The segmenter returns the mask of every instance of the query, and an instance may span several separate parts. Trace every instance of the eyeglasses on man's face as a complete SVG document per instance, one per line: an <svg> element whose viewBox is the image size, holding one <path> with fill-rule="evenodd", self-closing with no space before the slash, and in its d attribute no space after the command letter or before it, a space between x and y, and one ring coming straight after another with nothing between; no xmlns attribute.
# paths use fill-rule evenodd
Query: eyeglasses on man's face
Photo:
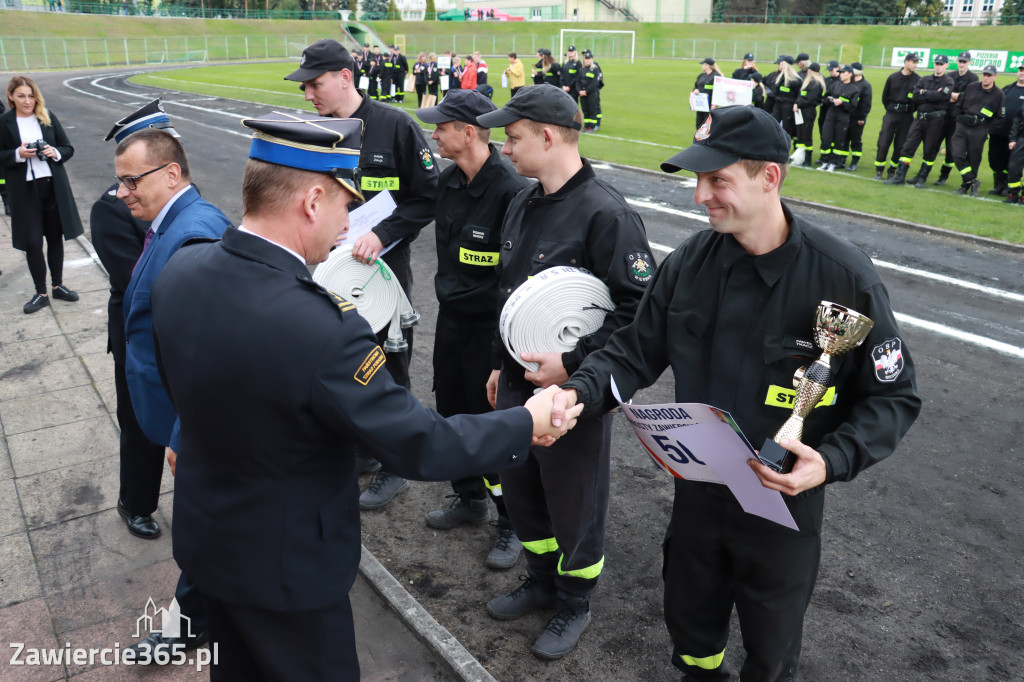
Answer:
<svg viewBox="0 0 1024 682"><path fill-rule="evenodd" d="M161 166L138 175L121 177L115 175L114 178L119 185L123 183L129 191L133 191L137 189L138 181L142 178L163 169L170 165L170 163L166 163Z"/></svg>

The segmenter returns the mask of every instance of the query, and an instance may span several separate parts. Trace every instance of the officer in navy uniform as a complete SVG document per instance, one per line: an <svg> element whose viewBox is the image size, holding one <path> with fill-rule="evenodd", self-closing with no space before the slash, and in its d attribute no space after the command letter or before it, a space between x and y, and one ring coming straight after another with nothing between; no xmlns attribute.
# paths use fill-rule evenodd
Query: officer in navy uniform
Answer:
<svg viewBox="0 0 1024 682"><path fill-rule="evenodd" d="M476 90L453 91L439 106L418 109L415 113L425 123L435 124L434 135L440 156L454 161L440 175L434 228L438 265L434 286L439 305L433 354L434 388L437 411L443 416L487 413L492 409L487 399L486 384L491 368L491 343L498 328L498 287L497 268L501 247L501 223L511 199L531 183L518 175L514 169L489 142L490 129L477 126L476 116L496 110L492 101ZM516 563L522 548L509 518L497 472L452 481L455 500L445 509L432 511L426 515L427 526L444 531L463 524L482 523L488 519L488 494L494 502L498 513L498 539L484 563L490 568L507 569Z"/></svg>
<svg viewBox="0 0 1024 682"><path fill-rule="evenodd" d="M733 610L738 614L746 657L739 677L746 682L790 682L797 677L804 614L815 585L819 563L826 486L851 479L892 453L921 410L911 356L901 335L883 283L865 252L791 212L779 197L791 141L769 114L748 106L712 110L708 126L692 145L661 165L664 171L691 170L697 175L696 202L708 206L711 229L697 232L660 264L631 322L585 359L556 397L554 406L586 404L583 417L598 418L616 405L609 386L613 376L623 400L655 382L668 367L675 377L675 401L708 403L730 413L753 444L773 435L787 418L789 403L765 399L791 390L794 371L816 358L812 334L816 309L822 299L846 305L874 320L874 326L862 345L833 363L836 401L807 415L802 442L783 439L782 445L797 455L791 474L779 474L753 459L747 461L764 487L779 491L799 528L794 530L745 512L726 486L676 478L672 515L664 546L665 616L674 647L672 661L687 682L730 680L724 661Z"/></svg>
<svg viewBox="0 0 1024 682"><path fill-rule="evenodd" d="M304 51L300 68L284 78L301 82L307 101L311 101L321 116L362 119L365 125L360 162L361 175L360 188L369 200L386 189L397 205L393 213L354 243L353 256L367 263L373 263L385 247L391 247L383 257L384 262L391 268L409 299L413 300L410 244L433 218L438 174L434 158L419 126L408 114L398 108L384 106L370 99L358 89L353 62L347 50L337 41L326 39L313 44ZM409 485L405 480L380 469L361 499L362 509L379 509ZM409 364L413 343L413 329L403 329L408 350L388 353L387 369L398 384L409 387ZM370 458L363 458L361 471L378 471L379 465ZM382 330L377 337L383 345L388 331Z"/></svg>
<svg viewBox="0 0 1024 682"><path fill-rule="evenodd" d="M550 426L551 389L524 408L446 419L422 405L383 370L385 356L368 324L349 302L314 283L306 267L323 261L348 225L348 204L363 199L356 181L362 120L271 115L242 122L255 131L243 182L244 221L218 241L204 240L182 248L164 269L152 291L154 337L161 375L181 420L174 509L173 548L176 561L193 577L207 602L210 634L220 659L211 669L211 680L358 680L359 672L348 593L358 568L360 539L355 442L364 444L392 469L410 477L440 480L505 468L525 461L533 435L550 444L565 428Z"/></svg>

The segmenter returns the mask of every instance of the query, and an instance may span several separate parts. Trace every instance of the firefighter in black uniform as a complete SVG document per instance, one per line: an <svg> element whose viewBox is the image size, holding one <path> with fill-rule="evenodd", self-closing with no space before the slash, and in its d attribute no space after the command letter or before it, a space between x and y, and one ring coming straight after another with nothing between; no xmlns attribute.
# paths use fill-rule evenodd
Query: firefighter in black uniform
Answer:
<svg viewBox="0 0 1024 682"><path fill-rule="evenodd" d="M861 89L852 82L853 72L852 66L848 65L840 68L840 80L832 85L827 97L830 103L821 137L821 165L818 170L834 171L842 169L849 155L848 139L849 129L856 123L853 119L858 106Z"/></svg>
<svg viewBox="0 0 1024 682"><path fill-rule="evenodd" d="M802 85L802 78L793 66L792 57L787 56L779 63L779 70L775 82L775 96L772 114L782 125L784 130L793 138L796 132L796 127L794 115L797 101Z"/></svg>
<svg viewBox="0 0 1024 682"><path fill-rule="evenodd" d="M779 65L787 58L793 60L785 55L781 55L775 60L776 70L764 76L763 82L766 92L765 105L765 109L770 113L774 112L776 83L781 73Z"/></svg>
<svg viewBox="0 0 1024 682"><path fill-rule="evenodd" d="M400 51L399 47L394 47L392 57L392 80L394 87L394 98L396 102L400 103L404 102L406 78L409 71L409 67L407 59Z"/></svg>
<svg viewBox="0 0 1024 682"><path fill-rule="evenodd" d="M839 168L839 170L856 171L863 152L863 132L867 118L872 106L873 88L863 75L863 66L859 61L851 64L854 74L852 81L859 89L858 106L852 115L849 127L849 164L847 168Z"/></svg>
<svg viewBox="0 0 1024 682"><path fill-rule="evenodd" d="M376 56L372 55L367 62L366 71L365 73L368 79L368 86L367 95L372 100L376 100L380 99L379 90L379 85L381 74L381 67L378 62Z"/></svg>
<svg viewBox="0 0 1024 682"><path fill-rule="evenodd" d="M394 69L393 54L393 45L389 45L386 53L382 55L378 62L380 77L380 91L379 100L385 102L390 102L394 101L393 78Z"/></svg>
<svg viewBox="0 0 1024 682"><path fill-rule="evenodd" d="M692 93L705 95L710 109L714 86L714 81L715 77L721 75L716 66L715 60L709 57L704 59L700 62L701 72L696 79ZM698 130L708 117L708 111L696 111L695 125Z"/></svg>
<svg viewBox="0 0 1024 682"><path fill-rule="evenodd" d="M499 150L488 143L490 130L476 125L476 116L496 110L492 101L474 89L453 91L440 105L415 111L420 120L437 125L431 138L437 141L440 156L455 161L440 174L435 209L435 232L438 266L434 285L439 305L433 353L434 388L437 411L443 416L486 413L491 410L485 387L491 371L491 344L497 331L498 261L501 248L501 224L510 200L530 183L516 173L513 167L502 159ZM498 539L484 563L491 568L510 568L517 561L522 547L509 520L497 473L452 481L455 499L447 509L427 513L426 525L445 531L465 523L478 523L488 520L487 498L489 491L498 512Z"/></svg>
<svg viewBox="0 0 1024 682"><path fill-rule="evenodd" d="M537 178L539 182L513 199L502 226L499 266L499 310L522 282L555 265L585 268L608 285L614 305L598 332L581 339L573 350L565 353L524 353L522 359L539 363L538 371L527 371L509 355L500 339L496 339L488 395L497 408L521 404L539 386L559 385L577 368L587 354L603 346L610 334L630 320L653 272L650 249L641 219L614 188L597 178L589 162L579 157L578 138L582 115L570 97L560 89L547 84L525 87L500 110L477 118L481 126L505 128L507 139L502 153L509 155L520 175ZM531 647L536 656L556 660L571 651L590 620L589 599L604 565L604 540L609 488L611 415L590 422L557 443L547 456L533 456L512 476L500 475L510 517L526 551L529 579L512 592L492 599L486 609L496 619L511 620L541 608L556 608L546 630Z"/></svg>
<svg viewBox="0 0 1024 682"><path fill-rule="evenodd" d="M560 85L563 91L567 92L575 101L579 101L579 83L580 73L583 67L582 63L578 59L576 47L572 45L569 46L565 60L562 65L560 75Z"/></svg>
<svg viewBox="0 0 1024 682"><path fill-rule="evenodd" d="M547 48L541 48L537 50L538 62L532 67L531 76L534 84L540 84L544 83L544 58L545 54L551 54Z"/></svg>
<svg viewBox="0 0 1024 682"><path fill-rule="evenodd" d="M991 126L989 130L988 157L989 166L993 172L994 186L987 194L1005 196L1009 194L1007 178L1010 152L1009 144L1010 140L1010 129L1015 116L1018 109L1024 106L1024 64L1018 67L1016 80L1002 88L1004 95L1004 114L1002 119Z"/></svg>
<svg viewBox="0 0 1024 682"><path fill-rule="evenodd" d="M878 139L875 166L875 180L882 180L887 165L886 158L891 145L893 158L888 162L888 178L893 178L906 137L913 120L915 88L921 77L915 72L920 58L916 52L910 52L905 56L904 67L887 78L882 90L882 102L885 112Z"/></svg>
<svg viewBox="0 0 1024 682"><path fill-rule="evenodd" d="M758 71L755 62L755 57L753 53L746 53L743 58L743 61L741 66L734 70L731 77L737 80L750 80L752 75Z"/></svg>
<svg viewBox="0 0 1024 682"><path fill-rule="evenodd" d="M957 119L957 126L950 143L952 147L952 157L962 178L962 183L955 193L978 196L980 188L980 180L978 176L984 146L990 125L1003 117L1004 92L995 86L996 69L994 65L988 64L982 71L981 82L968 85L958 100L955 108Z"/></svg>
<svg viewBox="0 0 1024 682"><path fill-rule="evenodd" d="M797 101L795 105L800 112L804 122L797 127L796 149L804 149L803 167L811 167L813 155L813 134L818 108L824 98L825 82L820 73L820 65L816 62L812 62L808 67L808 72L804 79Z"/></svg>
<svg viewBox="0 0 1024 682"><path fill-rule="evenodd" d="M746 657L739 677L746 682L793 681L798 668L803 619L817 577L826 484L854 479L860 472L892 454L920 411L914 365L893 314L885 286L865 252L793 214L779 198L790 141L771 116L747 106L713 110L708 135L662 165L663 171L690 170L697 174L696 202L719 208L708 213L712 229L696 233L661 264L632 322L586 359L555 398L554 408L579 401L585 406L581 425L615 406L609 383L613 375L623 400L655 382L669 366L674 376L676 401L706 403L729 412L753 444L772 436L789 416L789 403L765 400L781 392L791 394L794 371L818 357L812 341L816 309L822 300L837 302L870 317L875 324L867 339L834 369L835 404L817 407L806 419L802 441L782 441L798 458L791 474L780 474L751 459L748 463L765 487L780 491L800 530L794 531L745 512L726 486L675 478L675 499L665 545L665 616L674 647L672 662L684 672L683 681L730 680L723 662L734 604L739 617ZM752 178L740 159L764 161Z"/></svg>
<svg viewBox="0 0 1024 682"><path fill-rule="evenodd" d="M583 113L584 133L599 131L602 123L601 90L604 86L603 75L599 65L595 62L592 52L588 49L583 52L584 62L580 74L578 85L579 100Z"/></svg>
<svg viewBox="0 0 1024 682"><path fill-rule="evenodd" d="M980 81L978 76L969 69L971 58L970 52L964 51L958 57L958 65L957 72L951 74L954 82L953 90L950 96L951 105L944 122L943 139L945 143L945 159L938 178L934 184L940 186L945 185L954 164L952 153L952 138L957 126L956 111L956 104L959 98L969 84Z"/></svg>
<svg viewBox="0 0 1024 682"><path fill-rule="evenodd" d="M1022 205L1022 172L1024 172L1024 105L1017 109L1010 130L1008 147L1010 151L1010 158L1008 164L1008 174L1007 179L1008 197L1003 202L1008 203Z"/></svg>
<svg viewBox="0 0 1024 682"><path fill-rule="evenodd" d="M301 120L276 114L244 122L261 134L253 139L243 185L244 228L227 230L222 240L185 246L168 263L152 290L153 332L161 376L179 415L181 433L175 490L174 557L186 571L193 572L208 609L210 634L221 655L215 680L358 680L359 676L349 592L358 570L360 538L354 442L370 443L390 467L416 478L442 479L512 466L525 460L533 434L542 436L550 422L550 394L520 410L444 418L422 405L383 371L384 355L369 327L351 303L312 282L307 267L323 261L348 222L347 204L361 198L354 179L362 120Z"/></svg>
<svg viewBox="0 0 1024 682"><path fill-rule="evenodd" d="M750 77L750 79L754 84L752 88L752 106L763 109L765 108L766 92L762 76L759 72L755 72Z"/></svg>
<svg viewBox="0 0 1024 682"><path fill-rule="evenodd" d="M325 38L303 51L302 66L285 79L302 82L307 102L311 100L320 116L361 119L365 123L359 165L361 172L360 188L368 199L385 190L389 191L397 205L394 212L357 241L353 249L353 257L368 263L374 262L383 248L395 244L382 258L394 273L406 294L412 301L412 278L410 244L433 218L438 172L433 156L419 126L406 112L375 102L358 89L353 74L354 65L346 49L336 41ZM363 508L379 508L408 486L405 480L381 470L361 499ZM409 350L388 353L387 368L398 385L409 387L409 363L413 342L413 329L402 330ZM362 470L373 470L376 466L372 460L360 464ZM386 340L386 329L379 334L381 345Z"/></svg>
<svg viewBox="0 0 1024 682"><path fill-rule="evenodd" d="M884 184L904 184L913 158L920 143L924 143L922 164L918 173L910 182L917 188L923 188L932 169L942 141L944 123L950 103L949 98L954 85L952 77L947 74L948 57L944 55L937 55L934 61L934 73L921 79L915 86L914 95L916 115L900 153L899 164L893 178L887 179Z"/></svg>
<svg viewBox="0 0 1024 682"><path fill-rule="evenodd" d="M830 60L827 64L828 75L824 77L824 91L818 118L819 139L820 139L828 109L831 104L828 96L834 83L840 82L839 72L840 64L835 60Z"/></svg>

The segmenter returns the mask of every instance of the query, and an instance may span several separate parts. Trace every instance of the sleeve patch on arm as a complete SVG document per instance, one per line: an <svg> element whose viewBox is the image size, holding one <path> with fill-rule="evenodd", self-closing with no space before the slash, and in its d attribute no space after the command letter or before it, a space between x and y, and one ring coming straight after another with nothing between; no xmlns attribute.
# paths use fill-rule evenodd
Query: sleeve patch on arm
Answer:
<svg viewBox="0 0 1024 682"><path fill-rule="evenodd" d="M900 338L892 338L884 341L873 348L871 354L874 365L876 378L879 382L890 383L895 381L901 373L904 367L904 359L902 355L902 344Z"/></svg>
<svg viewBox="0 0 1024 682"><path fill-rule="evenodd" d="M365 386L385 363L385 355L380 346L375 346L361 364L354 375L354 379L359 383Z"/></svg>
<svg viewBox="0 0 1024 682"><path fill-rule="evenodd" d="M419 153L421 164L424 170L429 171L434 168L434 161L433 156L428 148L422 148Z"/></svg>
<svg viewBox="0 0 1024 682"><path fill-rule="evenodd" d="M653 260L648 253L639 251L626 254L626 259L629 272L629 276L634 283L645 285L652 279L654 273Z"/></svg>

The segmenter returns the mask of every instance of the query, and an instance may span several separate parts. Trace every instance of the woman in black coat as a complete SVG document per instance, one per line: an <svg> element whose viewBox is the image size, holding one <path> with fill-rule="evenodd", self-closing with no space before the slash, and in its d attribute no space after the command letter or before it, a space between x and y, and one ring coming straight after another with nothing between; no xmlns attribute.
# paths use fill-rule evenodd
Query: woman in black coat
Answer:
<svg viewBox="0 0 1024 682"><path fill-rule="evenodd" d="M50 304L46 283L47 264L51 275L53 297L67 301L78 301L78 294L63 286L62 274L64 253L63 240L75 238L83 234L83 228L63 163L73 157L74 149L57 118L46 109L44 100L35 82L26 76L15 76L9 82L6 93L10 111L0 115L0 165L5 175L11 212L12 241L15 248L25 252L36 293L24 307L24 313L33 313ZM43 252L44 237L46 244L46 257Z"/></svg>

